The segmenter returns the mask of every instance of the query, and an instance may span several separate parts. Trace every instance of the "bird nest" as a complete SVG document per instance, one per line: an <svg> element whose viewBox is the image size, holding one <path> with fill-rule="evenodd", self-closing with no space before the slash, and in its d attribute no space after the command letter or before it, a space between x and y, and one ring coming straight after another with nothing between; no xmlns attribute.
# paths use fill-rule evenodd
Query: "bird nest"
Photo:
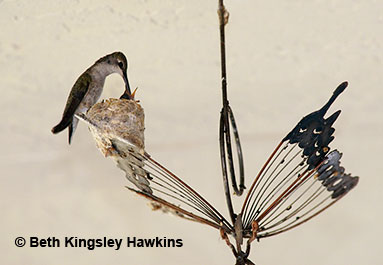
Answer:
<svg viewBox="0 0 383 265"><path fill-rule="evenodd" d="M144 111L140 104L134 100L118 99L109 99L96 104L90 108L86 114L76 114L76 116L87 123L99 150L107 157L113 158L119 168L125 171L127 179L137 186L139 189L148 193L152 193L149 183L147 173L143 168L144 164L145 147L144 142Z"/></svg>

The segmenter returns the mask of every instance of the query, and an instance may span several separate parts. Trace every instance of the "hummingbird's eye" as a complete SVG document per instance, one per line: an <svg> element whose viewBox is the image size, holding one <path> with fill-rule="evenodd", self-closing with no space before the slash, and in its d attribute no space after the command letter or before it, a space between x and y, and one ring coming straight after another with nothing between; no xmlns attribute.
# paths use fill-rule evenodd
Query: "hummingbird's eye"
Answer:
<svg viewBox="0 0 383 265"><path fill-rule="evenodd" d="M122 70L124 65L123 63L124 62L118 62L118 65Z"/></svg>

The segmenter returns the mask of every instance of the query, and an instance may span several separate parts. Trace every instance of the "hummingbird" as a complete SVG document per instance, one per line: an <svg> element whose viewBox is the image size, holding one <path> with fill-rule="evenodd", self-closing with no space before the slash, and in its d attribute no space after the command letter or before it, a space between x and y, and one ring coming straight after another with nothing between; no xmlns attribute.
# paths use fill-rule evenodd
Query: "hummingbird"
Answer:
<svg viewBox="0 0 383 265"><path fill-rule="evenodd" d="M96 103L102 94L105 78L111 74L118 73L123 79L125 83L125 89L123 95L119 98L128 99L134 99L134 92L132 95L127 76L128 61L122 52L114 52L103 57L98 60L83 73L76 81L71 90L60 122L56 126L51 129L52 133L56 134L67 128L69 133L68 142L71 143L71 140L78 123L78 119L74 115L77 113L84 113Z"/></svg>

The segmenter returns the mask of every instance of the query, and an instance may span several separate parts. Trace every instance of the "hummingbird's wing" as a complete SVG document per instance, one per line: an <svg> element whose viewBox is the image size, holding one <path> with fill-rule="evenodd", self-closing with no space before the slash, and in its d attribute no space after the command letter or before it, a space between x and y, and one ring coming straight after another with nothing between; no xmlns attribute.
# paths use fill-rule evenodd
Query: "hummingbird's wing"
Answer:
<svg viewBox="0 0 383 265"><path fill-rule="evenodd" d="M52 132L56 134L62 131L66 128L71 125L74 115L81 102L89 89L90 84L92 80L90 74L85 71L77 80L74 85L68 97L67 101L62 117L62 119L59 124L52 128ZM74 129L70 126L69 133L69 139L70 139Z"/></svg>
<svg viewBox="0 0 383 265"><path fill-rule="evenodd" d="M325 114L338 95L348 86L346 81L336 89L328 102L319 110L305 116L279 144L256 177L249 191L242 208L242 219L245 234L250 234L253 226L257 226L257 238L267 237L287 231L311 219L332 205L358 184L358 178L344 173L344 168L340 166L341 153L336 150L329 152L329 144L334 138L333 134L335 130L332 126L339 115L341 110L324 119Z"/></svg>

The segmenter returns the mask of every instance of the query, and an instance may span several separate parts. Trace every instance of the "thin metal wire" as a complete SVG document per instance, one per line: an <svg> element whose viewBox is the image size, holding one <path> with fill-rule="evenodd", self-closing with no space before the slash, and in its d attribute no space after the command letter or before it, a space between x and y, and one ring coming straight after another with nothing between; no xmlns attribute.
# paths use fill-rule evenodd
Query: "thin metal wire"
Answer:
<svg viewBox="0 0 383 265"><path fill-rule="evenodd" d="M256 190L258 189L258 187L262 181L264 176L273 165L274 163L281 154L288 146L288 144L286 144L278 153L273 159L271 163L266 162L266 163L263 168L255 179L249 191L242 208L241 213L243 217L244 223L247 223L249 215L249 214L252 210L251 209L254 206L254 203L250 206L250 202L251 202ZM277 150L277 148L270 157L268 161L273 157ZM250 210L248 211L249 206L251 207ZM266 166L267 164L267 168L264 170ZM257 197L253 200L255 201ZM258 196L258 192L257 195L255 196Z"/></svg>
<svg viewBox="0 0 383 265"><path fill-rule="evenodd" d="M146 163L148 173L153 177L155 177L165 184L155 183L170 191L183 197L198 208L200 212L204 213L204 214L212 219L217 221L218 223L222 220L207 206L209 205L204 204L202 200L189 191L174 179L160 171L155 165L150 163ZM159 177L162 176L163 178ZM168 181L164 180L167 179Z"/></svg>
<svg viewBox="0 0 383 265"><path fill-rule="evenodd" d="M213 220L218 223L223 223L228 229L232 230L232 225L212 206L200 195L196 191L191 188L184 182L172 173L157 162L149 156L145 158L145 165L153 169L155 168L157 172L170 181L174 183L184 191L181 193L185 194L186 191L187 196L192 200L197 207L201 208L201 210L205 211L208 216Z"/></svg>
<svg viewBox="0 0 383 265"><path fill-rule="evenodd" d="M264 208L274 196L279 192L275 191L284 183L285 183L286 178L287 180L299 166L301 162L299 164L294 167L287 175L284 175L283 179L270 191L268 195L265 196L265 197L258 207L259 211L262 211ZM262 194L257 203L259 203L263 195L271 185L281 174L292 161L298 156L301 151L299 150L283 167L272 179L265 188L265 189ZM279 163L278 166L282 164L283 163Z"/></svg>
<svg viewBox="0 0 383 265"><path fill-rule="evenodd" d="M292 229L308 221L319 214L331 206L341 198L341 197L338 198L334 200L332 200L331 199L331 195L330 195L321 201L307 212L295 218L296 219L290 222L290 223L285 225L285 226L269 232L264 233L259 233L258 238L273 236ZM329 200L331 200L328 204L310 216L302 220L302 218L316 209L323 204ZM295 224L293 224L299 220L301 220L301 221Z"/></svg>
<svg viewBox="0 0 383 265"><path fill-rule="evenodd" d="M286 167L291 161L291 158L288 163L287 163L280 169L278 173L274 175L274 174L277 170L281 164L279 162L269 175L261 187L259 191L257 191L257 195L254 201L254 205L250 208L254 210L250 213L250 217L254 213L255 216L257 216L257 212L262 211L262 206L264 202L263 202L258 206L258 205L263 197L263 196L267 190L274 181ZM292 146L292 147L282 159L282 161L284 161L290 153L294 150L295 146ZM295 156L299 154L300 150L298 152ZM255 212L254 211L258 210Z"/></svg>

